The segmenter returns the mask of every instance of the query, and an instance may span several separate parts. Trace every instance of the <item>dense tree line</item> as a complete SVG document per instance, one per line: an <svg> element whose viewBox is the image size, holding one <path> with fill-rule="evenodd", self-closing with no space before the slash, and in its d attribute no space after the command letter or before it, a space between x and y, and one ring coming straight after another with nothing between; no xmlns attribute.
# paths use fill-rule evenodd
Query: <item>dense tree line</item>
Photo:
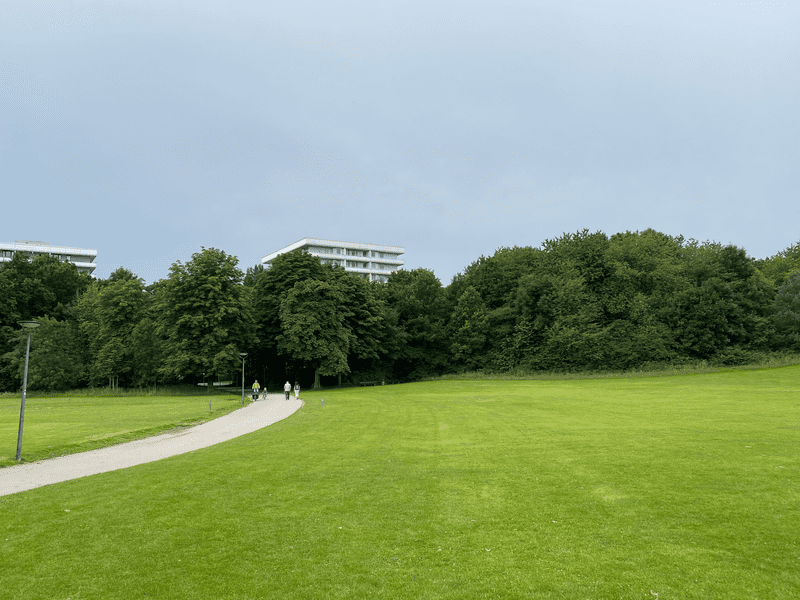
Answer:
<svg viewBox="0 0 800 600"><path fill-rule="evenodd" d="M299 380L304 387L348 381L407 381L456 370L535 371L623 370L648 364L705 360L720 364L737 364L769 351L800 351L800 242L767 259L753 260L739 247L673 237L651 230L611 235L585 230L546 241L539 247L504 248L471 264L445 288L429 269L399 270L385 283L372 283L304 253L282 254L268 270L259 265L241 272L236 258L216 249L201 249L187 264L174 263L167 278L149 285L122 267L103 280L79 274L73 265L44 256L31 260L21 253L0 266L0 391L21 387L25 336L17 321L38 319L31 350L29 385L30 389L66 389L84 386L132 386L240 379L242 352L246 352L246 376L276 383Z"/></svg>

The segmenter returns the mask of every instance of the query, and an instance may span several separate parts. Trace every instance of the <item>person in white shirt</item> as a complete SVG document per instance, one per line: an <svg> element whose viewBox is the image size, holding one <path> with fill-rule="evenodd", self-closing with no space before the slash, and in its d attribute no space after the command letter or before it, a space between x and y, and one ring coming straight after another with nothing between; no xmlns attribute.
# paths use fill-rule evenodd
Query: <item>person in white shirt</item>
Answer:
<svg viewBox="0 0 800 600"><path fill-rule="evenodd" d="M284 388L285 394L285 399L289 401L290 394L292 387L288 380L285 384Z"/></svg>

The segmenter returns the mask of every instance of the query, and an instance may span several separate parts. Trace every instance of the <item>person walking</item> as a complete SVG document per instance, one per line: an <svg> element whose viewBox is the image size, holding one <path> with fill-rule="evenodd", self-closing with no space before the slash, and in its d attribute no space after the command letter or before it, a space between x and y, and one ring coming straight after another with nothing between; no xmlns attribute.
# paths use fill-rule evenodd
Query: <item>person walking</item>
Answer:
<svg viewBox="0 0 800 600"><path fill-rule="evenodd" d="M296 398L300 397L299 396L300 389L299 382L296 381L294 388L295 399Z"/></svg>
<svg viewBox="0 0 800 600"><path fill-rule="evenodd" d="M260 385L257 379L255 381L252 387L254 397L254 401L258 399L258 397L260 389Z"/></svg>
<svg viewBox="0 0 800 600"><path fill-rule="evenodd" d="M292 388L291 385L288 380L287 380L284 387L285 395L285 399L289 401L290 396L290 392Z"/></svg>

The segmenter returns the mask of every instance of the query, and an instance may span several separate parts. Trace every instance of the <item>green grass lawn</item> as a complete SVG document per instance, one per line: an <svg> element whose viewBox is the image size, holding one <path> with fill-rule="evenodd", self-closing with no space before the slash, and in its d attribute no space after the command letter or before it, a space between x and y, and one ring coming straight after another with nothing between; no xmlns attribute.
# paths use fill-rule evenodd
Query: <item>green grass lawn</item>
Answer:
<svg viewBox="0 0 800 600"><path fill-rule="evenodd" d="M221 416L241 407L241 397L213 395L209 412L209 396L104 396L27 397L26 402L22 449L22 460L28 462L97 448L151 436L178 427L194 424ZM19 425L20 397L0 397L0 467L18 464L15 459Z"/></svg>
<svg viewBox="0 0 800 600"><path fill-rule="evenodd" d="M655 378L554 381L445 381L302 394L307 404L290 418L226 443L172 458L0 498L0 597L6 599L220 598L229 599L294 598L582 598L736 599L800 597L800 366L776 369Z"/></svg>

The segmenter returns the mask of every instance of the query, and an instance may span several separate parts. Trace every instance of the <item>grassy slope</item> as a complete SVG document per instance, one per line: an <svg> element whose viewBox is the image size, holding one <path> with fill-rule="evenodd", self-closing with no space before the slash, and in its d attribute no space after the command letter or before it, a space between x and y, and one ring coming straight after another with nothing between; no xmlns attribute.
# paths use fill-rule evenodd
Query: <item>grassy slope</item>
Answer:
<svg viewBox="0 0 800 600"><path fill-rule="evenodd" d="M212 411L208 410L208 396L108 396L27 398L26 403L22 450L22 459L28 462L97 448L147 437L180 426L190 425L221 416L241 407L240 399L232 396L212 396ZM15 460L19 422L20 398L7 397L0 399L0 467L18 464Z"/></svg>
<svg viewBox="0 0 800 600"><path fill-rule="evenodd" d="M306 406L291 418L224 444L150 464L0 498L0 566L8 598L402 598L704 598L767 598L800 596L800 489L798 485L800 462L800 366L772 370L630 380L440 382L329 392L305 395Z"/></svg>

